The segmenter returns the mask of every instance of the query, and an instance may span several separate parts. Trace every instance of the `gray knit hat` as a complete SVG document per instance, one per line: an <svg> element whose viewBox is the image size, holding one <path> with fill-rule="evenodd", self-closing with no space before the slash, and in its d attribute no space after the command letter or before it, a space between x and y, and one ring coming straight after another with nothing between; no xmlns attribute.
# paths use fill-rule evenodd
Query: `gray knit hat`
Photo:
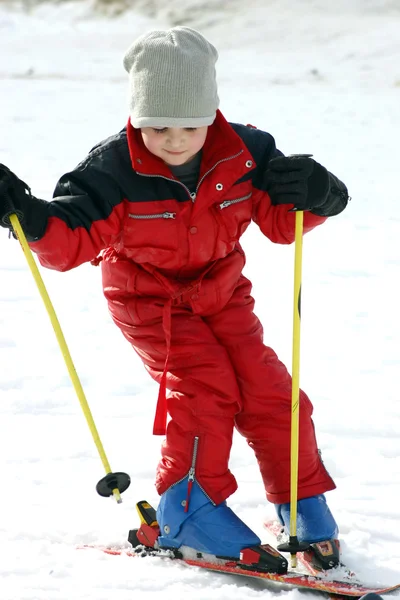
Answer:
<svg viewBox="0 0 400 600"><path fill-rule="evenodd" d="M217 49L198 32L186 27L175 27L165 31L160 30L152 31L138 38L126 52L123 62L125 70L129 73L130 83L130 111L131 123L135 128L148 127L197 127L211 125L214 121L219 103L217 90L215 66L218 56Z"/></svg>

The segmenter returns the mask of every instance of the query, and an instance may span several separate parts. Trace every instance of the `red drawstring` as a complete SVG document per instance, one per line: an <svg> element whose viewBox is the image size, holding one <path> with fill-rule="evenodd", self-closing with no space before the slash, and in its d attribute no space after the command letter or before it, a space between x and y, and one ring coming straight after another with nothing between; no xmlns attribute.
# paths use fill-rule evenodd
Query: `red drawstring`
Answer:
<svg viewBox="0 0 400 600"><path fill-rule="evenodd" d="M171 298L164 305L162 322L166 340L166 358L160 384L155 416L153 427L153 435L165 435L166 431L167 415L166 387L167 371L171 345L171 322L172 300Z"/></svg>
<svg viewBox="0 0 400 600"><path fill-rule="evenodd" d="M168 361L170 356L171 344L172 310L172 306L178 305L184 302L185 296L199 290L201 281L200 280L193 283L186 288L182 288L177 292L172 293L171 297L165 304L163 310L162 323L166 341L166 358L160 384L155 416L153 427L153 435L165 435L166 431L167 415L166 386ZM203 276L210 270L213 264L204 272Z"/></svg>
<svg viewBox="0 0 400 600"><path fill-rule="evenodd" d="M189 480L188 483L187 495L186 502L184 510L185 513L187 513L189 509L189 501L192 488L193 484L193 480Z"/></svg>
<svg viewBox="0 0 400 600"><path fill-rule="evenodd" d="M101 254L94 259L90 261L90 264L94 266L98 266L103 259L103 257Z"/></svg>

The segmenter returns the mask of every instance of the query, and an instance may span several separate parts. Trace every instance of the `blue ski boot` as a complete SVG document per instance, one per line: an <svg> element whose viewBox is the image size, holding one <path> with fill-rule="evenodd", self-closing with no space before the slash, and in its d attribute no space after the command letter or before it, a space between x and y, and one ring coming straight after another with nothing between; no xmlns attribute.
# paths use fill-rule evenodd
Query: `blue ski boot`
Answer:
<svg viewBox="0 0 400 600"><path fill-rule="evenodd" d="M195 479L193 483L188 504L188 480L186 479L170 487L161 497L157 512L157 521L160 528L159 547L177 549L183 545L194 549L198 551L222 557L239 559L242 549L260 545L261 541L255 533L223 502L218 505L213 504L199 485Z"/></svg>
<svg viewBox="0 0 400 600"><path fill-rule="evenodd" d="M304 553L305 559L309 562L311 566L317 570L322 570L334 568L340 564L340 547L338 537L338 527L334 518L326 502L325 496L322 494L299 500L297 504L297 537L299 542L306 542L310 544L310 549ZM290 526L290 503L276 505L277 514L281 523L284 527L286 534L289 534Z"/></svg>

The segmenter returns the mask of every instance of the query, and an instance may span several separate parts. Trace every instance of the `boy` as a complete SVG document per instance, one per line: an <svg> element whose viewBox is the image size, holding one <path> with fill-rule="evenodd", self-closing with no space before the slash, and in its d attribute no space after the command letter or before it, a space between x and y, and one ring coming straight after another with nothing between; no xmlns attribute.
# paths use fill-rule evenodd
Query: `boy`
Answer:
<svg viewBox="0 0 400 600"><path fill-rule="evenodd" d="M246 125L229 124L220 112L215 72L217 50L199 33L183 26L164 31L153 31L137 39L125 54L124 65L130 77L130 120L122 131L97 145L75 169L61 177L50 204L32 196L28 187L6 167L0 166L0 222L10 228L9 215L14 211L21 217L23 228L42 265L65 272L87 261L101 261L104 292L113 319L140 357L151 376L161 384L153 432L165 436L155 484L161 497L157 513L161 534L158 540L160 547L178 548L182 545L220 556L238 557L242 549L259 545L260 540L227 506L225 501L237 488L236 482L227 465L235 426L255 451L268 499L275 504L282 523L289 528L291 377L272 349L264 345L262 327L253 310L250 282L241 274L246 259L238 241L252 219L272 242L288 244L294 240L294 209L304 210L305 233L345 209L348 199L346 186L310 157L284 157L269 134ZM323 495L336 486L320 460L313 427L311 402L301 390L298 507L298 539L312 543L337 538L337 526Z"/></svg>

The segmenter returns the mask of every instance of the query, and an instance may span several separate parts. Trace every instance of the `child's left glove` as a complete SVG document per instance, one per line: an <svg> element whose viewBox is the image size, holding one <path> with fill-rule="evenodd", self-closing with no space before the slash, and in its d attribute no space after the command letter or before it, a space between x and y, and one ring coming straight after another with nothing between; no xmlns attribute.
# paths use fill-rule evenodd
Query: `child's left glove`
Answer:
<svg viewBox="0 0 400 600"><path fill-rule="evenodd" d="M292 204L294 210L308 210L320 216L332 216L342 211L347 204L348 195L346 186L331 174L324 167L307 155L283 156L272 159L264 176L264 186L270 197L272 205Z"/></svg>

